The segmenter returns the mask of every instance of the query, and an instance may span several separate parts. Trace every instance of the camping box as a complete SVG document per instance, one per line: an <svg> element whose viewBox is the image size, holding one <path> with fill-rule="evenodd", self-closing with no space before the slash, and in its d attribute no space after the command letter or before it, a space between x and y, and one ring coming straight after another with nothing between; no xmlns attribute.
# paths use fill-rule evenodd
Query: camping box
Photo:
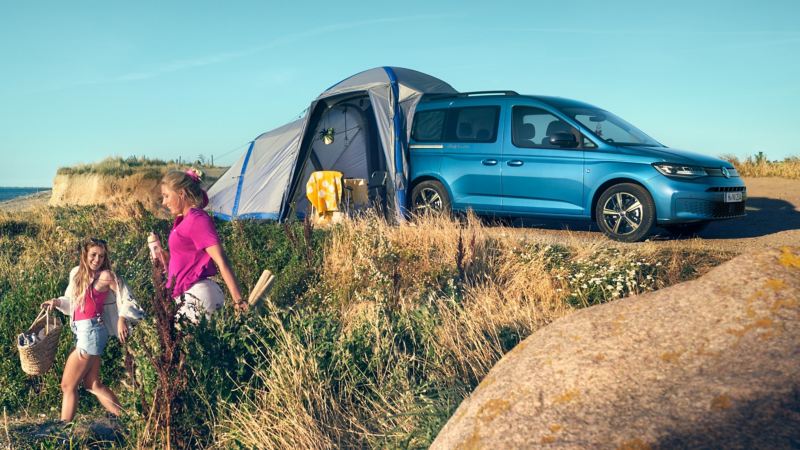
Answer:
<svg viewBox="0 0 800 450"><path fill-rule="evenodd" d="M365 179L357 178L345 178L344 181L343 204L345 209L351 211L359 210L367 207L369 202L368 197L368 187Z"/></svg>

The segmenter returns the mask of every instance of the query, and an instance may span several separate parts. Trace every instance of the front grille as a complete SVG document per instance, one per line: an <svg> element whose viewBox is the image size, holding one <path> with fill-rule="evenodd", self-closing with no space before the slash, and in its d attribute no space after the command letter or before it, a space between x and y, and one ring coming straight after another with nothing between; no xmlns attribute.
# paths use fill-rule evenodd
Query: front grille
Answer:
<svg viewBox="0 0 800 450"><path fill-rule="evenodd" d="M741 216L745 214L745 202L726 203L722 202L713 202L701 200L687 199L679 199L677 205L678 211L715 219L729 218Z"/></svg>
<svg viewBox="0 0 800 450"><path fill-rule="evenodd" d="M724 176L722 172L722 167L713 168L709 167L703 167L708 176L713 176L720 177ZM734 168L728 168L729 178L738 177L738 171Z"/></svg>
<svg viewBox="0 0 800 450"><path fill-rule="evenodd" d="M706 190L708 192L737 192L742 191L742 192L746 190L746 187L742 186L732 186L728 187L711 187Z"/></svg>

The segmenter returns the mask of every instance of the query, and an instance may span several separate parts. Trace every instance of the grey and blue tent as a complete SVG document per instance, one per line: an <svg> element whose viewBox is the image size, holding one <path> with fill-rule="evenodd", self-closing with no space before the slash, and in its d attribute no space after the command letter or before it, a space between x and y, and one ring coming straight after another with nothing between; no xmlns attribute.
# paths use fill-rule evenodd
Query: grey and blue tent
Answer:
<svg viewBox="0 0 800 450"><path fill-rule="evenodd" d="M295 214L302 215L307 211L308 203L305 197L305 184L312 172L320 170L337 170L349 178L382 179L387 211L397 218L402 217L408 184L408 145L415 108L424 94L455 94L455 90L444 81L417 71L396 67L378 67L356 74L330 87L312 102L303 117L259 136L251 142L245 154L225 172L209 190L209 206L216 216L225 219L263 219L284 220Z"/></svg>

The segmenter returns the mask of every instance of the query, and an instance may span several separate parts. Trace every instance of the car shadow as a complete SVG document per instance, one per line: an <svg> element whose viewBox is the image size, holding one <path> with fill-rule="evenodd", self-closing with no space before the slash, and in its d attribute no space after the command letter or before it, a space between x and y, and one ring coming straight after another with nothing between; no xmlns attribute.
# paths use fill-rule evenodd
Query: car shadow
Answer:
<svg viewBox="0 0 800 450"><path fill-rule="evenodd" d="M800 229L800 212L796 210L794 205L784 200L765 197L752 197L747 199L745 217L711 222L708 227L696 235L705 239L719 239L748 238L764 236L790 230Z"/></svg>
<svg viewBox="0 0 800 450"><path fill-rule="evenodd" d="M708 227L696 235L705 239L728 239L760 237L785 231L800 229L800 211L796 210L794 205L784 200L765 197L751 197L747 199L746 216L738 218L714 221L710 223ZM527 218L509 218L483 217L484 223L490 226L495 225L501 225L516 228L535 228L559 230L588 231L600 231L594 224L586 221L555 219ZM673 236L662 228L655 228L650 239L657 240L686 239L690 236Z"/></svg>

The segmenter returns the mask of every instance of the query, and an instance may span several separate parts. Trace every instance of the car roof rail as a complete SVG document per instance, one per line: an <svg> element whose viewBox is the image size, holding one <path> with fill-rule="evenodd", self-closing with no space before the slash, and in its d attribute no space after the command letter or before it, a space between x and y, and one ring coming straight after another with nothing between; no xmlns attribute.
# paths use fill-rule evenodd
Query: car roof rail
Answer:
<svg viewBox="0 0 800 450"><path fill-rule="evenodd" d="M510 90L498 90L494 91L478 91L458 93L457 96L472 96L493 95L519 96L517 92Z"/></svg>
<svg viewBox="0 0 800 450"><path fill-rule="evenodd" d="M441 99L461 97L482 96L500 95L511 96L516 96L520 95L515 91L507 90L497 90L493 91L483 91L463 92L459 93L433 94L425 94L423 98L430 100L437 100Z"/></svg>

